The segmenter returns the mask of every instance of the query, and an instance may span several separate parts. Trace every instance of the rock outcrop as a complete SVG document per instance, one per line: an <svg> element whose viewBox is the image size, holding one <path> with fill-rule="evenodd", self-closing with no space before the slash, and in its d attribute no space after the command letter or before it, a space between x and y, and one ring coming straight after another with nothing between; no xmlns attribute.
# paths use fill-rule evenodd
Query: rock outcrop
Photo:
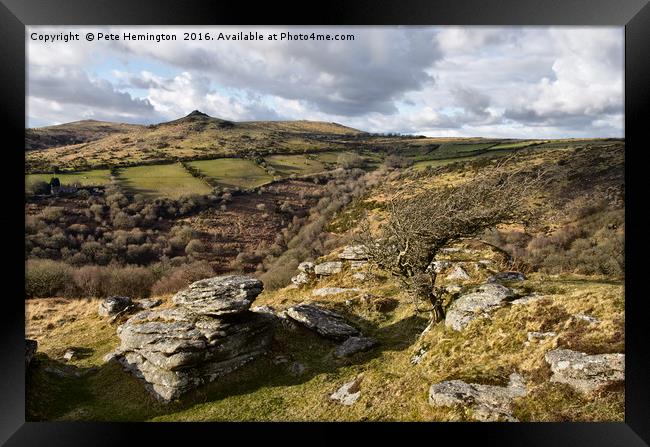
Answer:
<svg viewBox="0 0 650 447"><path fill-rule="evenodd" d="M292 319L310 329L315 331L323 337L339 341L347 339L348 337L360 335L360 332L346 321L342 316L332 311L322 308L311 303L302 303L298 305L288 308L286 314Z"/></svg>
<svg viewBox="0 0 650 447"><path fill-rule="evenodd" d="M527 395L526 387L521 376L514 372L511 376L507 387L469 383L459 380L446 381L431 385L429 392L429 405L434 406L454 406L459 405L470 408L474 419L486 422L509 421L514 422L518 420L511 414L511 403L514 398Z"/></svg>
<svg viewBox="0 0 650 447"><path fill-rule="evenodd" d="M484 284L477 287L472 291L459 297L450 307L447 312L445 320L445 325L457 331L464 329L470 322L477 318L489 317L490 313L503 306L514 296L513 292L508 288L499 284Z"/></svg>
<svg viewBox="0 0 650 447"><path fill-rule="evenodd" d="M378 345L378 341L376 339L369 337L359 337L353 336L344 341L344 342L335 349L334 354L335 357L340 358L349 357L357 353L367 351L373 348Z"/></svg>
<svg viewBox="0 0 650 447"><path fill-rule="evenodd" d="M252 302L263 289L263 285L261 281L251 277L235 275L230 275L204 279L193 283L186 289L179 292L172 298L173 302L195 312L200 314L216 316L230 314L236 314L249 309Z"/></svg>
<svg viewBox="0 0 650 447"><path fill-rule="evenodd" d="M319 288L312 291L312 296L326 296L344 293L357 292L361 290L357 288L351 288L329 287L324 288Z"/></svg>
<svg viewBox="0 0 650 447"><path fill-rule="evenodd" d="M99 305L98 310L98 314L101 316L106 317L115 315L127 309L128 307L134 305L130 297L122 296L112 296L103 300Z"/></svg>
<svg viewBox="0 0 650 447"><path fill-rule="evenodd" d="M162 304L162 300L160 299L141 299L136 302L136 305L141 309L150 309L158 306Z"/></svg>
<svg viewBox="0 0 650 447"><path fill-rule="evenodd" d="M339 259L347 260L352 261L356 261L367 260L368 257L366 248L362 245L351 245L345 247L342 252L338 255Z"/></svg>
<svg viewBox="0 0 650 447"><path fill-rule="evenodd" d="M445 279L448 280L466 280L470 279L470 277L468 273L460 266L458 265L454 267L454 268L450 273L446 275Z"/></svg>
<svg viewBox="0 0 650 447"><path fill-rule="evenodd" d="M263 289L261 281L251 277L228 275L197 281L173 297L175 307L163 309L144 310L134 315L118 328L118 336L122 343L113 357L136 376L144 380L147 387L155 397L164 402L173 400L189 390L231 372L264 352L272 341L274 317L266 313L249 311L250 304Z"/></svg>
<svg viewBox="0 0 650 447"><path fill-rule="evenodd" d="M342 262L338 261L329 261L331 262L326 262L318 264L314 267L314 271L316 275L321 276L327 276L336 274L341 272L343 266Z"/></svg>
<svg viewBox="0 0 650 447"><path fill-rule="evenodd" d="M353 380L344 384L331 395L330 399L337 401L342 404L348 406L352 405L357 402L361 394L361 390L360 385L362 381L362 377L358 377Z"/></svg>
<svg viewBox="0 0 650 447"><path fill-rule="evenodd" d="M577 390L584 393L588 393L602 386L610 383L624 380L625 355L617 353L609 354L589 355L585 353L564 349L556 349L546 353L545 360L550 366L553 373L550 381L554 382L565 383Z"/></svg>
<svg viewBox="0 0 650 447"><path fill-rule="evenodd" d="M299 273L295 276L291 278L291 282L296 285L300 286L308 283L315 277L314 264L310 262L303 262L298 265L298 269Z"/></svg>

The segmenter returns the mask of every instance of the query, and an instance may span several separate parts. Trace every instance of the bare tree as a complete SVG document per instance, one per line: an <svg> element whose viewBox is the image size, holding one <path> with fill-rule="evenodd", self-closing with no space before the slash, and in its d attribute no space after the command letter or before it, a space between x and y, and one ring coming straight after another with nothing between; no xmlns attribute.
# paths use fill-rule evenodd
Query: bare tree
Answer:
<svg viewBox="0 0 650 447"><path fill-rule="evenodd" d="M531 204L532 193L540 188L544 181L543 171L537 170L527 170L515 164L512 157L476 172L472 179L452 186L429 188L425 185L418 186L408 185L400 187L388 203L389 216L375 238L367 226L362 232L361 243L366 247L370 261L400 279L413 298L417 312L432 312L434 321L441 321L444 317L442 290L436 287L436 273L431 265L441 249L464 238L475 237L487 229L504 223L527 223L535 214L535 206Z"/></svg>

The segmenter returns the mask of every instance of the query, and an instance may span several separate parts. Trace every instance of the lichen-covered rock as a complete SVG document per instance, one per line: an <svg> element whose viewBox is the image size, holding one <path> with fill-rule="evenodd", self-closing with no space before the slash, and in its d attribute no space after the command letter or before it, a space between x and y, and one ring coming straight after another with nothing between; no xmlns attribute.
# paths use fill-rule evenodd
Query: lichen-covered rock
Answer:
<svg viewBox="0 0 650 447"><path fill-rule="evenodd" d="M64 352L62 359L63 357L63 360L68 361L72 360L77 356L77 352L74 349L70 348Z"/></svg>
<svg viewBox="0 0 650 447"><path fill-rule="evenodd" d="M524 281L526 278L524 274L520 272L512 271L508 271L504 272L499 272L491 276L487 281L489 283L507 282L520 281Z"/></svg>
<svg viewBox="0 0 650 447"><path fill-rule="evenodd" d="M116 330L122 344L106 361L117 361L136 376L144 380L147 388L155 397L164 402L175 399L190 389L209 382L236 369L265 351L272 341L274 325L278 318L271 312L253 312L248 310L252 302L262 289L261 282L253 278L232 275L199 281L174 296L175 307L163 309L148 309L135 314Z"/></svg>
<svg viewBox="0 0 650 447"><path fill-rule="evenodd" d="M344 405L350 406L357 402L361 394L361 390L360 385L362 381L362 377L358 377L353 380L344 384L331 395L329 399L335 400Z"/></svg>
<svg viewBox="0 0 650 447"><path fill-rule="evenodd" d="M28 367L31 362L33 358L36 353L38 345L37 341L32 339L25 339L25 365Z"/></svg>
<svg viewBox="0 0 650 447"><path fill-rule="evenodd" d="M550 366L553 373L550 381L554 382L565 383L577 390L584 393L590 392L606 384L624 380L625 355L618 353L593 355L566 349L556 349L546 353L545 360Z"/></svg>
<svg viewBox="0 0 650 447"><path fill-rule="evenodd" d="M361 335L359 331L348 323L341 315L310 303L302 303L289 308L286 312L289 317L310 329L315 331L322 336L328 338L335 340L344 340L351 336Z"/></svg>
<svg viewBox="0 0 650 447"><path fill-rule="evenodd" d="M302 285L309 283L310 279L311 279L310 275L304 272L300 272L295 276L291 278L291 282L294 284L299 286Z"/></svg>
<svg viewBox="0 0 650 447"><path fill-rule="evenodd" d="M366 260L368 256L366 247L362 245L351 245L345 247L342 252L338 255L339 259L354 261L359 260Z"/></svg>
<svg viewBox="0 0 650 447"><path fill-rule="evenodd" d="M512 291L503 285L497 284L484 284L479 286L469 293L463 295L453 302L447 312L445 320L445 325L457 331L464 329L470 322L477 318L489 317L490 313L505 305L510 298L514 295Z"/></svg>
<svg viewBox="0 0 650 447"><path fill-rule="evenodd" d="M352 275L352 278L357 281L362 282L366 281L368 277L366 273L362 272L357 272Z"/></svg>
<svg viewBox="0 0 650 447"><path fill-rule="evenodd" d="M361 290L357 288L351 288L329 287L324 288L319 288L312 291L312 296L326 296L344 293L357 292Z"/></svg>
<svg viewBox="0 0 650 447"><path fill-rule="evenodd" d="M470 279L470 278L469 274L460 266L458 265L454 267L454 268L450 273L446 275L445 279L448 280L466 280Z"/></svg>
<svg viewBox="0 0 650 447"><path fill-rule="evenodd" d="M584 314L576 314L572 316L572 317L577 320L585 321L590 324L596 324L600 323L600 320L592 316Z"/></svg>
<svg viewBox="0 0 650 447"><path fill-rule="evenodd" d="M369 337L350 337L335 349L334 354L335 357L340 358L349 357L357 353L367 351L373 348L378 345L378 341L376 339Z"/></svg>
<svg viewBox="0 0 650 447"><path fill-rule="evenodd" d="M459 380L452 380L433 384L429 390L429 405L434 406L454 406L458 405L471 408L474 419L487 422L506 421L516 422L517 420L511 413L511 405L513 398L527 395L527 389L520 374L514 373L510 377L510 381L507 387L469 383Z"/></svg>
<svg viewBox="0 0 650 447"><path fill-rule="evenodd" d="M432 271L437 274L441 273L441 272L450 267L453 265L450 261L442 260L438 260L440 261L434 261L429 265L427 269Z"/></svg>
<svg viewBox="0 0 650 447"><path fill-rule="evenodd" d="M136 302L137 306L141 309L150 309L158 306L162 304L162 300L160 299L141 299Z"/></svg>
<svg viewBox="0 0 650 447"><path fill-rule="evenodd" d="M326 262L319 264L314 267L314 271L316 275L321 276L327 276L336 274L341 272L343 264L339 261L333 261L329 262Z"/></svg>
<svg viewBox="0 0 650 447"><path fill-rule="evenodd" d="M265 351L272 339L272 317L263 313L248 312L218 318L214 318L181 308L142 311L134 316L117 329L120 340L120 361L127 368L146 381L150 388L160 400L166 401L176 398L191 388L211 381L218 377L235 369Z"/></svg>
<svg viewBox="0 0 650 447"><path fill-rule="evenodd" d="M314 264L311 262L301 262L298 266L298 271L308 274L313 274L314 272Z"/></svg>
<svg viewBox="0 0 650 447"><path fill-rule="evenodd" d="M115 315L125 310L129 306L134 305L130 297L122 296L112 296L107 298L100 302L98 309L98 314L101 316L106 317Z"/></svg>
<svg viewBox="0 0 650 447"><path fill-rule="evenodd" d="M556 337L558 333L552 331L546 332L538 332L532 331L534 332L528 332L527 334L527 338L529 342L551 338Z"/></svg>
<svg viewBox="0 0 650 447"><path fill-rule="evenodd" d="M350 261L349 263L351 271L352 270L360 270L362 269L369 264L368 261L362 260L358 260L354 261Z"/></svg>
<svg viewBox="0 0 650 447"><path fill-rule="evenodd" d="M193 283L173 296L173 302L201 314L212 315L222 315L239 313L248 310L252 302L263 289L262 281L252 277L236 275L226 275L201 280Z"/></svg>

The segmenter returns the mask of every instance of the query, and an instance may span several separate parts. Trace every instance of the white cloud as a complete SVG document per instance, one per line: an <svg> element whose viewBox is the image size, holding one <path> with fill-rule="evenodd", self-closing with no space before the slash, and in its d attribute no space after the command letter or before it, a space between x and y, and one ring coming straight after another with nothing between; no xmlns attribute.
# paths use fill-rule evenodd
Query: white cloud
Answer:
<svg viewBox="0 0 650 447"><path fill-rule="evenodd" d="M357 38L352 42L247 42L127 42L48 44L29 43L29 122L61 122L73 117L97 116L139 122L174 119L195 109L231 120L280 119L313 119L333 121L371 131L395 131L435 135L534 136L542 137L583 136L622 136L623 130L623 28L527 27L328 27L320 28L289 28L290 32L353 33ZM216 33L254 30L266 34L287 31L282 28L193 27L191 31ZM175 32L181 37L186 28L102 28L103 32ZM61 32L63 27L30 27L41 32Z"/></svg>

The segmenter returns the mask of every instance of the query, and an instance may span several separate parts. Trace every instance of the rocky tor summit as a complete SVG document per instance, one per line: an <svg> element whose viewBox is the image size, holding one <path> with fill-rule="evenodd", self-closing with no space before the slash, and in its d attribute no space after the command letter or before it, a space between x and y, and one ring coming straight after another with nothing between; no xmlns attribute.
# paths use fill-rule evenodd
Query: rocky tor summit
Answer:
<svg viewBox="0 0 650 447"><path fill-rule="evenodd" d="M250 305L263 288L262 282L254 278L235 275L226 275L198 281L173 296L174 307L144 310L132 316L117 330L121 343L118 349L110 358L117 361L136 376L144 381L147 389L160 401L169 402L190 390L231 372L265 352L273 338L273 317L267 314L249 311Z"/></svg>

